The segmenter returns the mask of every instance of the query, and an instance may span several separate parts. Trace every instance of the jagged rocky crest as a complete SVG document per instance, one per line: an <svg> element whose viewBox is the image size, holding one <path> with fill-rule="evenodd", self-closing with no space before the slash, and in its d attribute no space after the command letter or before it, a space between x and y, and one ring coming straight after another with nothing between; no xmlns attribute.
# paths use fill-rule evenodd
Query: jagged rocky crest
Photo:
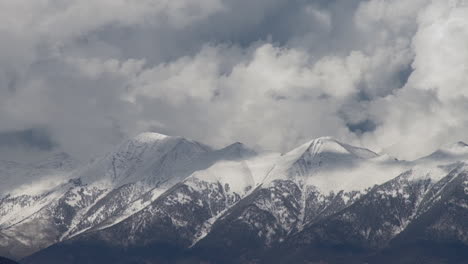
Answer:
<svg viewBox="0 0 468 264"><path fill-rule="evenodd" d="M67 154L55 155L47 161L35 166L3 162L0 172L21 171L24 176L29 169L36 175L33 181L9 184L13 187L0 192L0 255L30 263L293 263L395 263L413 263L422 259L427 263L466 263L468 244L468 171L463 161L468 158L468 145L460 142L443 148L426 157L411 162L401 161L325 137L310 141L287 153L258 153L238 142L217 151L193 140L152 133L144 133L121 144L102 158L84 166L74 165Z"/></svg>

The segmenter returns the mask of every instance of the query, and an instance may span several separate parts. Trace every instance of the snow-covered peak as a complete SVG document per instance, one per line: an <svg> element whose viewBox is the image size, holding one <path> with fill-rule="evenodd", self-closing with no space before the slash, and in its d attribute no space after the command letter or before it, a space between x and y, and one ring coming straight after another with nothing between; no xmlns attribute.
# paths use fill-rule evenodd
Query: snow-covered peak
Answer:
<svg viewBox="0 0 468 264"><path fill-rule="evenodd" d="M468 144L460 141L443 146L431 154L416 161L418 163L422 163L433 162L437 163L444 162L450 162L455 161L468 160Z"/></svg>
<svg viewBox="0 0 468 264"><path fill-rule="evenodd" d="M134 137L132 140L137 142L144 143L151 143L170 137L168 136L163 134L152 132L144 132Z"/></svg>
<svg viewBox="0 0 468 264"><path fill-rule="evenodd" d="M312 141L311 146L317 149L318 146L318 152L331 152L349 154L353 155L357 157L365 159L374 158L379 155L370 150L363 148L352 146L341 142L331 137L322 137Z"/></svg>
<svg viewBox="0 0 468 264"><path fill-rule="evenodd" d="M468 144L465 143L461 141L457 142L443 146L443 147L439 150L447 153L458 154L467 154L468 152Z"/></svg>
<svg viewBox="0 0 468 264"><path fill-rule="evenodd" d="M445 176L452 170L457 167L464 162L468 161L468 144L460 141L445 145L431 154L411 162L412 165L410 177L409 178L414 180L425 179L430 179L434 181L438 181Z"/></svg>
<svg viewBox="0 0 468 264"><path fill-rule="evenodd" d="M211 150L208 147L197 142L180 137L176 137L168 136L156 133L143 133L135 137L128 139L118 146L104 157L91 164L85 169L79 172L76 177L81 178L83 182L89 184L95 182L111 184L114 188L128 183L144 181L153 184L158 184L166 181L172 176L176 177L179 172L184 170L188 163L197 155Z"/></svg>
<svg viewBox="0 0 468 264"><path fill-rule="evenodd" d="M304 144L309 145L309 149L313 149L315 151L325 151L342 153L347 152L345 148L344 149L343 144L334 138L332 137L327 136L323 137L320 137L312 140Z"/></svg>
<svg viewBox="0 0 468 264"><path fill-rule="evenodd" d="M239 142L236 142L214 152L214 154L218 156L222 159L236 160L237 159L243 159L256 155L257 153L243 144Z"/></svg>
<svg viewBox="0 0 468 264"><path fill-rule="evenodd" d="M352 156L356 158L368 159L378 157L376 153L367 149L353 146L343 143L331 137L320 137L305 143L293 150L285 154L285 156L288 156L300 158L300 156L307 155L313 157L324 155L337 155Z"/></svg>
<svg viewBox="0 0 468 264"><path fill-rule="evenodd" d="M287 179L309 185L313 185L325 192L331 191L350 190L361 190L366 188L383 182L396 176L404 170L406 165L394 159L382 158L374 152L366 149L345 144L337 140L330 137L321 137L308 142L285 154L280 158L266 179L266 184L279 179Z"/></svg>
<svg viewBox="0 0 468 264"><path fill-rule="evenodd" d="M330 137L321 137L308 142L285 154L278 167L283 169L291 175L300 175L304 176L308 174L313 170L328 168L330 169L342 167L351 167L357 162L363 159L367 159L376 158L378 155L372 151L342 143Z"/></svg>
<svg viewBox="0 0 468 264"><path fill-rule="evenodd" d="M138 148L151 146L156 144L160 144L166 141L173 141L181 138L167 136L162 134L151 132L146 132L140 134L136 136L125 140L117 146L117 148L113 151L114 153L123 152L127 152L132 150L132 148Z"/></svg>

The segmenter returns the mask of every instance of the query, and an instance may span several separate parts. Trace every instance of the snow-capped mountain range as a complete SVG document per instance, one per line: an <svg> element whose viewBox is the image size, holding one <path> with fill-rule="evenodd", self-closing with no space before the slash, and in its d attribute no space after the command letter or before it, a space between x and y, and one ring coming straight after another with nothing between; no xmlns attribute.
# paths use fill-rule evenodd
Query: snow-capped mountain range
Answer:
<svg viewBox="0 0 468 264"><path fill-rule="evenodd" d="M325 261L331 263L372 263L404 254L412 264L412 257L427 257L427 263L459 263L468 263L466 254L450 254L452 249L464 250L468 248L468 168L464 162L468 157L468 145L462 142L447 146L423 158L413 161L401 161L384 154L378 154L366 149L352 146L327 137L312 140L286 153L256 152L238 142L221 149L215 149L192 140L153 133L144 133L122 143L106 155L86 165L78 164L66 153L58 153L46 160L33 164L0 161L0 255L28 263L205 263L304 263ZM406 252L414 247L411 255ZM431 249L437 246L440 252Z"/></svg>

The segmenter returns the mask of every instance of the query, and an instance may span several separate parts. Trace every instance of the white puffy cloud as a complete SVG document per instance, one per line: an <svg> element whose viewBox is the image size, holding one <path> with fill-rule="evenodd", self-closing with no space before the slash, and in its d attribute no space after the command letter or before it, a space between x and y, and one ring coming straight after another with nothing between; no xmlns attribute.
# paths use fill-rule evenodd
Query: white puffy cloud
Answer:
<svg viewBox="0 0 468 264"><path fill-rule="evenodd" d="M420 26L418 31L413 40L413 45L416 52L415 60L413 64L415 70L409 81L408 86L425 90L436 90L441 100L448 100L462 96L468 96L468 50L467 46L468 36L468 3L464 6L451 5L449 1L435 1L420 14L418 21Z"/></svg>
<svg viewBox="0 0 468 264"><path fill-rule="evenodd" d="M49 132L53 140L66 150L85 159L138 132L150 130L189 137L218 146L238 140L260 148L286 150L313 137L330 135L353 144L362 144L404 158L416 158L447 142L468 139L464 132L468 127L466 113L468 44L467 6L461 1L424 0L404 1L369 0L365 1L209 0L153 0L131 1L124 0L0 1L0 131L20 131L40 127Z"/></svg>
<svg viewBox="0 0 468 264"><path fill-rule="evenodd" d="M466 47L468 40L468 5L458 2L442 1L434 0L419 12L417 23L417 31L412 39L412 49L414 54L413 71L404 87L395 94L374 102L370 112L374 113L382 125L374 132L366 136L375 140L375 144L388 151L405 158L412 158L426 154L441 145L460 140L467 140L468 118L464 113L468 110L468 70L467 66L468 58L468 51Z"/></svg>

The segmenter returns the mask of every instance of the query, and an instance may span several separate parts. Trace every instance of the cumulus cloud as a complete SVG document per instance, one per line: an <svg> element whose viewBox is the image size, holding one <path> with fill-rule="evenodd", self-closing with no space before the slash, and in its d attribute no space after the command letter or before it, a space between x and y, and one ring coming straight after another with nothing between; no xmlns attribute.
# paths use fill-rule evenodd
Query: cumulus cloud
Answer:
<svg viewBox="0 0 468 264"><path fill-rule="evenodd" d="M350 143L363 145L404 158L415 158L449 142L468 139L464 132L467 128L468 63L468 7L464 1L420 0L409 1L361 0L339 1L273 0L196 0L153 0L33 1L0 1L0 134L42 129L62 149L84 159L106 150L126 137L148 130L189 137L218 147L238 140L259 148L284 151L314 137L330 135Z"/></svg>
<svg viewBox="0 0 468 264"><path fill-rule="evenodd" d="M376 113L380 112L375 108L385 108L377 117L382 124L370 137L376 139L379 145L394 153L399 153L403 157L414 157L422 155L438 147L442 144L467 139L466 133L468 120L465 114L467 110L468 72L467 64L468 60L468 50L465 46L468 39L468 4L462 1L433 1L419 12L417 22L418 28L412 39L412 49L414 53L413 70L407 82L401 90L388 97L374 101L371 112Z"/></svg>

